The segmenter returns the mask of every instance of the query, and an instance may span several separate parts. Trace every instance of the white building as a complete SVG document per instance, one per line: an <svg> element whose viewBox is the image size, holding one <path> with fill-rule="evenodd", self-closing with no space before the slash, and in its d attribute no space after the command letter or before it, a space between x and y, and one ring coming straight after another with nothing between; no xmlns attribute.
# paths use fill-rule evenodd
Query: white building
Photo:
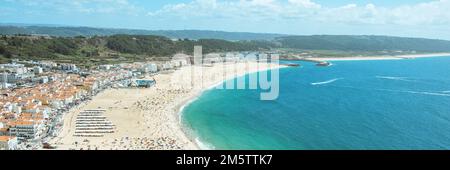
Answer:
<svg viewBox="0 0 450 170"><path fill-rule="evenodd" d="M7 73L2 73L2 89L4 89L8 88Z"/></svg>
<svg viewBox="0 0 450 170"><path fill-rule="evenodd" d="M219 53L209 53L211 54L206 54L203 59L203 64L210 64L219 63L223 62L223 59Z"/></svg>
<svg viewBox="0 0 450 170"><path fill-rule="evenodd" d="M2 83L3 84L7 83L5 84L7 85L9 83L16 83L20 78L18 74L12 73L13 74L9 73L3 73L1 77L0 75L0 80Z"/></svg>
<svg viewBox="0 0 450 170"><path fill-rule="evenodd" d="M54 99L49 102L51 107L54 108L59 109L63 107L64 105L63 101L61 100Z"/></svg>
<svg viewBox="0 0 450 170"><path fill-rule="evenodd" d="M17 104L18 103L13 103L12 106L12 110L11 111L17 114L23 113L22 112L22 107Z"/></svg>
<svg viewBox="0 0 450 170"><path fill-rule="evenodd" d="M5 136L0 136L0 150L15 150L17 149L17 145L18 141L17 142L17 137Z"/></svg>
<svg viewBox="0 0 450 170"><path fill-rule="evenodd" d="M35 77L36 76L32 73L24 73L20 74L16 73L2 73L2 75L0 77L0 83L1 81L3 85L4 84L6 79L6 83L14 84L18 81Z"/></svg>
<svg viewBox="0 0 450 170"><path fill-rule="evenodd" d="M49 81L56 81L58 78L55 76L49 76Z"/></svg>
<svg viewBox="0 0 450 170"><path fill-rule="evenodd" d="M68 71L77 71L78 69L76 65L74 64L61 64L60 68L63 70Z"/></svg>
<svg viewBox="0 0 450 170"><path fill-rule="evenodd" d="M32 140L38 138L42 132L42 128L43 126L42 122L26 121L18 121L20 122L15 122L14 126L11 126L10 129L10 133L12 136L16 136L18 141L28 140Z"/></svg>
<svg viewBox="0 0 450 170"><path fill-rule="evenodd" d="M27 68L22 64L10 63L8 64L0 64L0 69L8 70L13 73L22 74L27 73Z"/></svg>
<svg viewBox="0 0 450 170"><path fill-rule="evenodd" d="M106 70L110 70L112 66L113 65L101 65L100 64L99 69Z"/></svg>
<svg viewBox="0 0 450 170"><path fill-rule="evenodd" d="M40 66L45 70L49 70L53 68L57 67L57 63L50 61L39 61L38 65L39 63L39 67Z"/></svg>
<svg viewBox="0 0 450 170"><path fill-rule="evenodd" d="M10 112L12 111L13 105L11 102L6 102L3 106L3 110Z"/></svg>
<svg viewBox="0 0 450 170"><path fill-rule="evenodd" d="M46 76L42 76L41 78L40 76L40 83L47 83L49 80L50 79Z"/></svg>
<svg viewBox="0 0 450 170"><path fill-rule="evenodd" d="M147 68L149 69L149 72L157 72L157 65L153 63L149 63L151 64L147 64Z"/></svg>
<svg viewBox="0 0 450 170"><path fill-rule="evenodd" d="M161 70L159 71L164 70L168 70L173 68L172 64L169 62L168 62L158 65L158 70Z"/></svg>
<svg viewBox="0 0 450 170"><path fill-rule="evenodd" d="M33 68L33 72L36 74L40 74L43 73L43 68L39 67L40 66L36 66Z"/></svg>
<svg viewBox="0 0 450 170"><path fill-rule="evenodd" d="M147 73L154 73L158 71L158 69L157 65L152 63L147 63L149 64L145 64L142 68L141 71Z"/></svg>
<svg viewBox="0 0 450 170"><path fill-rule="evenodd" d="M172 57L171 64L175 67L180 67L188 65L190 62L190 56L185 54L177 54Z"/></svg>

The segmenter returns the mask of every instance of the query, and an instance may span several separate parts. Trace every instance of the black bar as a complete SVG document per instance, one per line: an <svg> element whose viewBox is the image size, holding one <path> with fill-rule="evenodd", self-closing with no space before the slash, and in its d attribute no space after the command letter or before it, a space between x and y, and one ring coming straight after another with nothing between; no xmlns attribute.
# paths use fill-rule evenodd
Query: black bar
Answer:
<svg viewBox="0 0 450 170"><path fill-rule="evenodd" d="M450 160L450 151L216 151L143 151L63 151L46 150L42 151L1 151L0 155L2 162L10 164L19 164L22 166L44 164L50 167L52 163L65 164L82 167L88 164L92 167L114 166L147 167L143 169L153 169L153 166L172 168L269 168L292 167L318 167L329 166L336 167L364 165L363 167L370 167L379 166L386 163L389 164L393 163L408 166L419 164L426 165L430 165L447 164ZM190 164L189 158L195 158L197 164ZM205 161L201 162L202 158L210 158L207 166ZM263 156L265 161L260 162ZM269 162L269 154L271 158ZM27 162L27 164L22 163Z"/></svg>

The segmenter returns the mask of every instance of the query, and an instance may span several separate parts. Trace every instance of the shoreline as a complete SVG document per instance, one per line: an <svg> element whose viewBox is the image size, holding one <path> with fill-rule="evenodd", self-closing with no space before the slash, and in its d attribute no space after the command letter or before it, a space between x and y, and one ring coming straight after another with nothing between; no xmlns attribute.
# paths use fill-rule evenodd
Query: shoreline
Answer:
<svg viewBox="0 0 450 170"><path fill-rule="evenodd" d="M187 138L194 144L196 148L194 149L199 150L209 150L209 148L202 148L200 144L199 144L197 140L198 138L197 134L195 134L194 130L186 125L188 124L183 123L182 119L183 117L183 112L185 108L186 107L199 98L204 92L208 90L209 89L205 89L205 90L201 92L197 95L188 97L184 102L180 102L178 107L176 107L174 114L177 114L175 115L178 119L178 125L183 132L186 138Z"/></svg>
<svg viewBox="0 0 450 170"><path fill-rule="evenodd" d="M422 58L441 57L449 57L450 53L427 53L425 54L416 54L396 55L391 55L381 56L383 55L377 56L367 56L347 57L316 57L306 58L308 59L326 61L355 61L374 60L392 60L411 59Z"/></svg>
<svg viewBox="0 0 450 170"><path fill-rule="evenodd" d="M251 71L238 74L233 77L229 78L217 83L211 85L202 89L201 91L194 95L188 97L184 101L179 103L180 104L175 110L176 115L178 118L179 125L186 136L191 142L195 144L197 148L195 149L200 150L214 150L215 148L210 143L206 143L200 140L198 134L195 134L194 130L186 125L188 124L183 123L182 119L183 115L183 112L186 107L195 101L200 97L202 96L204 92L211 90L220 85L226 82L243 76L247 76L247 75L270 70L276 69L287 68L287 66L285 66L278 64L279 65L274 68L267 68L256 70Z"/></svg>
<svg viewBox="0 0 450 170"><path fill-rule="evenodd" d="M154 75L154 77L157 82L154 86L146 89L108 89L94 96L93 99L64 115L64 124L59 135L51 140L50 144L54 145L61 150L69 149L80 150L88 149L111 150L150 150L154 149L161 150L190 150L209 149L200 147L196 137L192 129L182 122L182 113L185 107L197 99L206 91L212 89L226 81L257 72L266 71L270 69L278 69L288 67L278 64L270 64L251 62L249 63L229 63L222 65L215 65L212 67L192 66L188 66L180 68L171 73ZM101 137L79 137L75 136L76 130L76 118L79 112L88 109L106 109L104 116L115 125L115 132L111 134L106 134ZM194 74L191 71L202 68L204 73L200 75ZM191 81L183 80L187 78L192 78ZM191 87L192 82L196 84Z"/></svg>

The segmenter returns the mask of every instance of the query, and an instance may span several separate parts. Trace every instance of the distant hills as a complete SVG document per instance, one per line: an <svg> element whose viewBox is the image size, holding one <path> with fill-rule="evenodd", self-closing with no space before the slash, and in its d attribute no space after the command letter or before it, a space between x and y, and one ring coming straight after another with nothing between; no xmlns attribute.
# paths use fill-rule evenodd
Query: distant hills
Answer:
<svg viewBox="0 0 450 170"><path fill-rule="evenodd" d="M287 35L277 34L256 33L236 32L213 31L197 30L150 30L128 29L117 29L103 28L81 27L74 27L52 26L40 26L20 25L0 25L0 34L6 35L23 34L35 34L66 37L85 36L89 37L92 36L107 36L119 34L138 35L153 35L162 36L174 39L201 39L219 39L231 41L246 40L271 40L277 37L283 36Z"/></svg>
<svg viewBox="0 0 450 170"><path fill-rule="evenodd" d="M50 25L5 24L0 24L0 34L4 35L27 34L49 35L50 36L67 37L86 36L84 37L99 36L108 36L120 34L133 35L153 35L166 37L172 39L189 39L193 40L206 39L217 39L231 41L256 40L261 41L261 40L273 42L273 47L313 50L328 50L351 51L379 51L383 50L392 51L400 50L407 51L430 52L450 52L450 41L419 38L410 38L383 36L377 36L363 35L359 36L351 35L323 35L301 36L295 36L279 34L236 32L213 31L201 30L150 30L128 29L95 28L89 27L74 27Z"/></svg>
<svg viewBox="0 0 450 170"><path fill-rule="evenodd" d="M399 37L379 36L355 35L314 35L312 36L296 36L278 37L273 41L280 43L285 48L313 50L327 50L350 51L400 51L398 50L405 51L430 52L450 52L450 41L418 38L407 38Z"/></svg>

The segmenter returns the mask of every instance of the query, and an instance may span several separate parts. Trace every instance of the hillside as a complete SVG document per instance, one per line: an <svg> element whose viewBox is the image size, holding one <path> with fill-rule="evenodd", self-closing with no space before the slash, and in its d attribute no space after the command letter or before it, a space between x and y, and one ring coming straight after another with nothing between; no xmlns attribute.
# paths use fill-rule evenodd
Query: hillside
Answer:
<svg viewBox="0 0 450 170"><path fill-rule="evenodd" d="M278 37L275 41L280 43L285 48L312 50L326 50L349 51L406 51L429 52L450 52L450 41L416 38L391 37L385 36L364 36L342 35L315 35L313 36L296 36Z"/></svg>
<svg viewBox="0 0 450 170"><path fill-rule="evenodd" d="M235 51L243 51L266 50L270 49L272 43L264 41L239 41L233 42L224 40L212 39L204 39L196 40L182 39L174 41L166 37L150 35L122 35L104 36L84 37L80 36L74 37L59 37L31 36L25 35L7 36L3 35L0 39L0 52L1 62L6 62L11 59L18 58L18 59L53 60L64 62L72 62L82 64L107 63L114 62L129 62L147 60L164 60L180 52L189 54L193 54L193 49L195 45L202 45L205 53Z"/></svg>

